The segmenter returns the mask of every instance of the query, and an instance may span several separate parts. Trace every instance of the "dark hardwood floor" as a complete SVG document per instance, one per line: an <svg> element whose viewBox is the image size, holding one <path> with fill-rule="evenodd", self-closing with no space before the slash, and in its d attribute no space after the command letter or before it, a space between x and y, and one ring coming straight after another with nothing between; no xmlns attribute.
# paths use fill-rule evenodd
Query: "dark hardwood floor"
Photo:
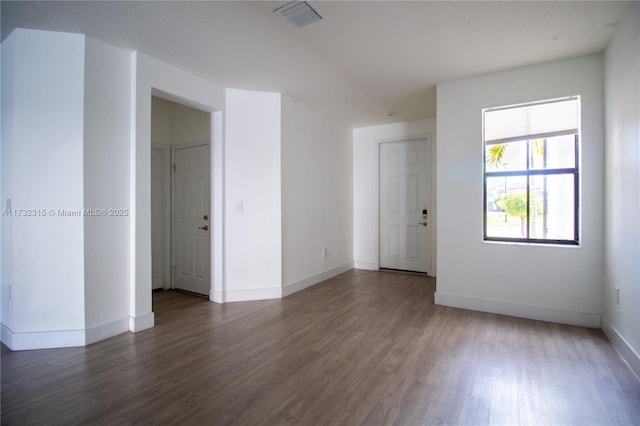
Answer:
<svg viewBox="0 0 640 426"><path fill-rule="evenodd" d="M352 271L281 300L218 305L196 297L170 291L153 294L156 327L141 333L120 335L88 347L15 352L2 348L1 425L44 424L89 424L282 425L362 425L486 424L507 425L636 425L640 424L640 381L618 355L601 331L443 307L433 305L434 279L387 272Z"/></svg>

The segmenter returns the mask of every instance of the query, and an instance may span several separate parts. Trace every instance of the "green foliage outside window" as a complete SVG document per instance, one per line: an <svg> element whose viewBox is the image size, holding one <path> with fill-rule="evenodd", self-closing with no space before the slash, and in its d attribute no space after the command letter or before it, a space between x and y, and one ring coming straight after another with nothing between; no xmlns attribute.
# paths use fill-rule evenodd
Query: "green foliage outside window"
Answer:
<svg viewBox="0 0 640 426"><path fill-rule="evenodd" d="M527 197L526 192L520 191L512 191L498 196L494 199L494 203L500 208L509 216L519 217L521 225L521 232L524 237L525 235L525 227L527 215ZM542 208L541 203L537 203L534 196L532 200L532 206L536 211L536 216L542 215ZM532 223L535 223L535 218L532 218Z"/></svg>

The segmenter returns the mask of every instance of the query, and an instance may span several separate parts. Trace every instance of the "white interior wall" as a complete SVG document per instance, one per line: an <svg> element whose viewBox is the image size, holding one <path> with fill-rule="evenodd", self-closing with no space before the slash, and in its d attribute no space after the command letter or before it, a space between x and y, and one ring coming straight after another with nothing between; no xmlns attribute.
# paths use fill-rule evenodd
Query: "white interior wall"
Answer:
<svg viewBox="0 0 640 426"><path fill-rule="evenodd" d="M169 146L173 144L186 143L201 141L209 141L211 126L210 113L187 106L155 96L152 96L152 103L151 130L151 139L153 144Z"/></svg>
<svg viewBox="0 0 640 426"><path fill-rule="evenodd" d="M89 114L93 113L93 108L89 108L89 112L83 107L82 102L83 97L82 90L84 74L84 69L80 58L85 50L82 43L78 44L78 40L84 40L83 36L64 34L50 35L53 33L46 33L46 37L39 36L37 31L31 31L27 33L20 34L20 32L26 30L17 30L17 32L8 37L3 43L2 48L3 75L2 100L2 121L3 125L2 130L2 199L3 207L6 207L6 198L12 198L14 209L28 201L36 199L39 205L44 200L55 200L54 206L63 206L61 208L69 210L77 208L82 210L84 190L78 182L82 182L82 172L80 169L80 177L74 175L78 173L77 164L83 164L83 155L85 165L90 164L97 154L99 150L91 153L83 153L82 143L78 144L77 137L79 133L81 141L83 132L87 134L83 127L84 123L80 120L80 126L78 126L77 115L82 116L83 112ZM84 306L84 296L82 286L75 285L78 281L83 279L85 272L82 267L78 267L83 263L82 255L78 258L73 256L65 256L65 262L76 262L71 265L64 264L56 265L55 272L59 274L63 268L65 277L64 288L71 291L66 291L64 297L65 302L62 304L51 303L52 300L56 301L55 296L53 299L49 297L54 289L60 290L54 286L49 286L46 288L40 288L37 283L34 288L29 287L29 298L32 292L37 300L33 306L25 306L26 299L21 297L27 293L17 284L36 277L24 277L25 273L34 275L38 273L29 270L34 269L32 261L34 257L32 253L44 253L41 251L32 251L30 247L33 241L24 242L22 236L25 235L34 235L35 233L31 227L34 222L29 222L29 226L21 226L25 223L19 221L15 218L3 218L2 237L2 297L2 309L3 341L9 332L9 338L16 337L10 334L16 330L30 330L29 325L33 326L35 324L27 324L42 320L42 316L37 315L31 315L33 310L43 307L39 303L42 294L46 295L46 306L42 315L46 317L51 308L59 308L60 312L64 311L63 315L51 322L47 316L47 325L54 325L49 329L68 331L70 327L77 331L76 327L83 328L85 325L84 310L77 308ZM583 137L583 146L586 140L590 140L594 143L587 148L583 149L583 160L587 159L589 164L593 165L598 162L595 160L599 145L597 139L598 129L597 131L599 114L594 106L594 100L597 96L599 88L598 84L593 84L596 79L593 75L598 73L597 69L598 65L593 64L599 60L593 58L582 58L578 60L569 61L562 61L560 68L550 72L549 67L552 68L558 64L548 64L523 70L519 70L506 73L506 77L500 73L497 75L480 77L477 79L472 79L472 84L468 87L466 82L455 82L441 86L439 96L450 101L457 99L463 101L462 105L473 104L476 95L473 91L479 91L482 95L478 96L484 100L493 98L487 95L485 90L479 90L478 88L488 82L491 89L500 94L500 103L510 103L534 99L525 99L524 92L535 95L536 100L539 98L561 96L557 93L569 94L567 88L571 87L582 88L589 84L594 86L591 91L587 90L590 99L589 103L589 107L583 116L583 120L588 123L589 130L584 133L589 135L585 140ZM157 88L165 92L175 94L175 96L186 99L190 99L194 102L211 110L221 109L224 104L224 99L221 95L222 89L216 87L207 82L202 81L173 67L142 55L138 54L133 54L134 64L134 83L131 87L137 87L137 94L132 105L134 109L131 116L132 119L137 117L135 129L136 133L135 140L136 144L132 153L131 164L133 167L131 178L137 178L135 188L138 193L145 188L145 179L143 178L145 171L145 166L144 155L141 154L145 147L145 140L150 142L151 137L150 125L146 124L145 120L150 117L150 96L153 88ZM598 312L598 302L595 298L588 296L598 286L593 286L594 279L586 280L583 286L576 287L576 283L582 277L595 272L595 280L597 280L598 270L601 266L601 262L594 265L590 262L593 252L594 241L598 240L598 233L597 226L593 226L597 221L597 213L593 213L593 215L587 214L583 222L583 230L591 234L592 238L588 238L589 247L582 247L573 251L582 253L576 255L562 256L561 261L556 262L558 266L542 276L535 274L538 278L552 277L557 279L552 281L557 281L558 278L569 278L569 285L567 289L560 286L560 290L549 293L561 296L559 303L547 303L549 299L540 296L543 291L532 292L528 290L523 291L523 297L516 300L505 300L502 296L506 280L502 280L498 286L493 283L489 285L481 285L479 291L472 290L469 293L473 303L477 303L479 299L487 304L480 306L486 310L496 309L493 300L506 301L509 305L519 304L523 304L529 307L531 302L535 303L541 301L548 304L539 306L551 308L546 314L556 312L557 310L564 311L567 309L574 312L581 312L590 314L594 311ZM356 260L361 259L361 264L367 266L367 262L377 262L377 247L373 250L374 256L370 256L371 252L371 242L366 240L366 229L371 229L370 224L367 225L370 198L370 185L366 184L368 174L371 170L371 146L366 145L372 143L365 141L371 136L362 136L368 132L362 129L357 129L354 133L354 170L353 174L355 195L354 198L354 256ZM463 147L459 150L446 148L443 155L446 163L451 168L443 175L448 178L442 186L442 187L448 190L456 187L458 178L462 181L461 184L471 184L470 180L465 178L464 168L457 164L459 162L461 165L472 164L467 157L470 151L481 150L477 147L471 148L469 141L471 139L477 139L478 135L471 138L463 138L462 143ZM60 250L60 247L47 244L39 250L48 251L44 259L54 260L58 258L48 256L49 252L55 252L59 254L67 253L67 249L77 249L82 246L83 241L82 234L83 221L82 218L65 218L71 220L60 230L65 234L63 238L57 238L58 241L65 241L65 250ZM432 128L428 123L425 127L412 123L401 123L397 125L389 125L389 128L379 129L382 136L375 136L375 140L380 137L390 139L398 137L401 138L423 133L425 129ZM611 48L608 54L607 65L613 75L620 71L623 62L619 53L620 50L633 57L633 52L637 50L633 43L637 43L637 36L632 36L631 42L626 41L620 43L625 47L621 49L615 48ZM144 295L145 289L144 280L135 281L143 285L134 287L132 294L132 315L143 314L147 306L147 300L149 309L147 314L150 313L150 290L146 300ZM49 191L51 185L43 185L41 181L33 182L34 179L27 177L28 173L15 171L28 162L30 167L34 167L34 160L40 171L44 170L47 174L48 181L57 188L61 187L65 188L64 194ZM637 316L638 309L625 307L620 308L614 307L609 311L605 309L605 316L610 314L610 320L612 324L619 322L623 324L627 322L635 320L637 325ZM234 178L242 174L243 168L239 163L242 163L241 158L242 151L241 146L255 147L257 139L252 142L250 138L239 138L243 139L229 157L238 160L233 162L230 173L226 176ZM465 136L456 132L455 126L466 127L452 124L455 120L451 103L445 102L449 113L448 120L443 119L443 123L448 123L448 139L455 147L452 136ZM579 272L571 274L563 274L557 273L563 265L565 260L569 260L570 265L579 263L587 265L586 272ZM622 253L629 253L625 248L626 242L622 239L611 236L607 242L608 246ZM511 94L507 95L506 92L511 92L512 87L519 87L518 82L520 83L527 78L531 77L531 73L535 78L526 82L534 81L532 91L522 90L516 90L516 95ZM289 151L290 146L282 149L282 153L283 157L291 155L294 160L291 164L285 164L282 169L283 173L296 172L295 157L294 151ZM637 173L637 162L635 166L632 164L631 172L621 177L608 174L608 189L614 182L621 183L627 180L626 176L634 176L633 173ZM275 162L279 164L280 159L273 155L274 150L275 142L272 140L268 147L260 146L268 154L269 164L268 168L274 166ZM237 214L235 202L238 198L243 199L242 192L239 188L234 188L236 191L229 198L229 214ZM578 68L587 69L587 77L581 77L577 79L578 81L572 84L567 83L568 78L566 74L572 74ZM442 278L439 281L439 290L440 296L449 294L444 290L452 290L456 291L460 289L464 291L469 290L468 281L460 288L453 286L441 285ZM218 123L214 130L214 138L218 141L222 141L221 128L221 115L218 113L212 117L212 121ZM145 201L142 199L137 201L141 207L136 217L132 217L131 224L138 225L144 220L145 212L142 203ZM612 91L622 93L622 88L628 87L621 83L616 83L617 79L608 77L607 81L608 87L613 86ZM282 217L288 214L296 215L296 209L301 207L289 205L286 199L280 208L283 208ZM624 95L613 95L612 100L607 101L614 103L616 110L623 111L621 105L625 103L625 99ZM216 187L214 184L214 191L216 196L214 201L218 206L222 205L222 192L221 180L219 180ZM290 281L287 277L285 283L296 282L296 278L303 277L304 273L303 269L290 269L291 277ZM136 252L130 255L135 259L144 259L144 243L136 247ZM25 137L38 142L37 146L31 146L21 143L19 147L13 142ZM449 267L453 264L457 264L460 259L456 259L452 254L452 250L449 250L447 258L443 263ZM293 184L291 188L285 190L290 183L282 184L283 197L286 198L286 195L290 189L292 194L302 189ZM463 108L462 114L463 120L472 123L471 128L478 127L473 122L471 115L467 109ZM529 249L520 247L519 250L524 251L533 249L538 250L542 253L549 253L559 249L546 247ZM88 318L86 324L91 326L100 324L100 316L104 314L96 314L96 317ZM613 283L618 280L614 275L613 268L617 270L614 266L610 265L613 269L607 270L607 278L609 283ZM141 268L131 270L132 278L140 277L144 278L144 272L140 271L145 268L143 264ZM460 237L461 232L457 232L444 226L439 227L445 231L446 235ZM609 145L607 153L612 155L622 146L615 143ZM592 170L593 173L587 173L588 176L583 176L583 183L585 178L589 181L596 180L598 172L597 170ZM223 153L224 146L219 142L214 150L212 150L212 155L216 156L215 151L219 154ZM122 91L122 74L116 73L117 75L113 77L114 81L120 81L116 84ZM618 127L617 121L609 119L607 122L609 131ZM630 276L633 278L633 270L623 268L621 277ZM271 169L264 175L271 175L268 186L273 187L274 176L281 176L278 174L273 175ZM486 255L504 255L504 251L497 248L492 250ZM281 107L284 114L288 114L287 109L289 100L283 99ZM608 218L607 225L613 227L618 217L614 215ZM120 54L116 54L115 50L108 54L113 54L116 62L122 65L122 58ZM56 90L50 91L47 82L52 81L54 75L56 76L55 82ZM90 185L96 184L97 187L104 183L100 177L95 177L95 182L89 182ZM284 134L289 129L283 129L283 145L296 138L289 139ZM630 296L629 300L634 301L633 296L634 288L637 292L637 287L629 286L629 292ZM531 258L531 252L524 256L516 256L519 260L518 264L523 265L522 258ZM100 90L94 87L95 92L88 92L87 99L100 93ZM33 158L30 151L34 149L42 153L42 155ZM634 330L631 326L631 332L627 335L627 339L633 342ZM100 127L100 124L96 122L91 123L89 118L86 125ZM114 130L112 135L120 135L122 131L122 127ZM574 297L579 300L575 303L566 303L570 297ZM593 198L597 201L598 197L598 189L596 184ZM621 316L618 319L615 309L623 309ZM71 132L66 128L65 123L73 123ZM556 82L548 85L551 80L555 81L559 74L561 75L560 82ZM34 118L40 122L40 126L32 126ZM117 115L113 118L118 122L122 122L122 117ZM72 166L68 167L69 161L73 160L74 156L78 157L76 162L71 162ZM130 196L129 201L136 200L134 191ZM60 143L54 142L56 137L65 139ZM36 190L37 194L28 192L35 187L40 188ZM231 290L237 284L242 281L239 280L232 283ZM271 223L279 222L279 219L274 221L274 216L270 216ZM14 235L21 235L20 240L14 241ZM637 88L637 72L635 78L632 82ZM221 265L221 259L214 259L214 263ZM271 271L271 277L276 277L279 273ZM51 284L51 276L47 273L47 282ZM20 315L16 315L16 305L21 311ZM98 294L91 295L87 295L87 300L89 300ZM252 217L251 222L255 224L257 222L256 217ZM465 242L465 238L459 238L455 241L461 242ZM9 286L13 284L11 291L11 298L9 298ZM16 265L20 266L20 273L16 273ZM276 102L267 101L271 108ZM481 226L480 231L476 231L478 237L481 239ZM634 28L633 25L627 24L627 26L621 28ZM120 193L115 197L120 201L122 193ZM623 296L624 298L628 291L623 288ZM273 134L276 133L273 128L267 125ZM292 134L296 133L295 125L291 130ZM413 125L422 130L412 130ZM63 52L59 52L61 45L64 45ZM360 190L369 195L361 196ZM619 36L624 40L628 40L627 36ZM98 84L88 83L90 88ZM373 164L377 171L377 159ZM25 193L29 193L29 197L21 197ZM136 233L132 233L131 237L134 241ZM455 89L465 89L461 86L466 86L466 90L459 91ZM41 328L38 324L30 329ZM46 239L52 241L50 233ZM75 306L75 308L67 309L63 307ZM62 155L64 162L58 162ZM626 255L625 259L632 259L634 258ZM64 164L65 167L60 168L58 164ZM535 256L538 260L545 256ZM286 263L285 268L286 271L290 264ZM73 303L74 299L78 299L79 303ZM42 140L47 140L47 144L41 143ZM118 290L116 289L109 289L114 291L113 296ZM223 168L219 167L218 172L222 172ZM64 126L64 134L61 138L62 130ZM592 199L589 205L596 203ZM377 225L373 228L377 234ZM635 123L636 125L635 130L637 133L637 119ZM140 225L135 228L140 232ZM255 111L250 111L250 113L259 114ZM234 230L238 230L238 226L234 226ZM86 264L93 263L89 259ZM510 86L514 81L516 82L514 86ZM293 116L297 115L295 111L291 115ZM53 147L55 147L55 152L51 152ZM481 163L476 167L481 169ZM28 320L24 315L30 315ZM143 99L147 95L147 102ZM284 251L288 251L288 244ZM635 311L636 318L632 318ZM625 329L624 324L619 327ZM80 336L76 332L73 336ZM220 222L220 213L217 218ZM25 253L28 259L25 262ZM150 147L146 146L148 153ZM92 45L97 46L92 40ZM42 171L37 175L42 176ZM80 248L80 253L85 252ZM625 137L619 140L627 140ZM280 181L276 186L280 187ZM16 206L16 200L20 205ZM574 65L567 65L572 62ZM450 247L453 244L446 244ZM637 18L637 8L635 14ZM581 72L576 74L586 74ZM62 80L58 80L61 75ZM204 93L199 89L204 89ZM35 104L39 108L34 108ZM43 194L42 198L38 194ZM69 280L70 274L71 272L71 280ZM62 294L59 290L57 294ZM578 309L578 311L573 311L573 309ZM588 318L593 318L589 314ZM39 90L44 88L48 90ZM438 120L440 125L440 116ZM117 241L113 244L119 244ZM555 251L552 257L555 257ZM218 274L222 269L220 267ZM89 275L94 272L88 272ZM97 64L99 61L96 57ZM360 132L359 136L355 135ZM576 289L581 291L575 292ZM61 57L65 59L61 61ZM8 66L14 64L16 66ZM547 86L551 86L550 90ZM64 92L64 96L60 95ZM474 93L472 97L470 93ZM115 103L119 102L111 100ZM125 107L124 111L128 111ZM240 122L236 121L236 125ZM291 165L291 169L287 168ZM475 169L471 166L471 170ZM456 176L459 172L460 176ZM71 192L68 188L72 188ZM241 255L238 259L242 259ZM484 267L483 271L487 271ZM637 296L634 300L638 300ZM250 272L255 274L255 271ZM122 70L119 66L118 69Z"/></svg>
<svg viewBox="0 0 640 426"><path fill-rule="evenodd" d="M17 29L3 41L2 110L2 146L3 156L2 179L2 203L5 208L9 198L13 209L33 209L38 216L3 217L2 288L3 298L2 341L13 349L48 347L53 340L59 346L73 346L85 344L83 217L79 215L67 216L58 211L81 212L83 208L83 141L85 36L79 35Z"/></svg>
<svg viewBox="0 0 640 426"><path fill-rule="evenodd" d="M63 297L80 315L80 323L75 329L78 338L71 344L83 344L86 326L88 342L95 341L120 331L127 319L133 332L153 325L150 291L150 237L148 200L150 196L150 149L152 136L166 143L166 125L151 124L151 97L154 93L210 111L224 108L222 90L174 67L138 53L130 54L93 39L84 45L84 37L77 36L82 42L75 48L80 54L75 62L66 60L64 74L72 77L76 85L78 112L67 106L71 92L55 75L55 84L61 89L54 94L68 102L44 112L49 120L61 124L59 110L73 118L78 132L76 165L79 175L73 177L79 196L77 209L70 202L59 208L77 211L87 208L121 209L131 214L127 220L126 216L66 218L78 225L78 256L67 256L67 260L79 261L78 302L67 292ZM201 113L208 121L189 116L187 107L172 106L170 140L190 141L203 139L213 128L214 196L214 226L216 230L214 276L218 283L217 294L228 292L227 301L282 296L281 204L281 127L283 103L279 94L229 90L232 103L227 124L232 149L225 153L222 141L222 114ZM351 205L349 132L336 123L304 108L290 107L291 120L305 120L305 125L292 123L288 128L291 143L317 141L328 137L339 156L331 159L329 148L321 148L327 168L314 177L317 189L323 191L323 206L313 214L324 221L322 246L330 250L319 269L295 270L290 283L305 284L322 274L351 266ZM231 203L233 213L240 213L223 228L222 210L224 191L243 204ZM3 179L3 195L14 194L15 175ZM4 143L3 151L5 162L17 159L13 144ZM3 269L3 290L8 295L8 283L14 280L12 267ZM227 266L222 263L222 246L225 231L233 237L227 247ZM34 46L25 48L38 61L51 60ZM2 312L10 326L16 322L12 303ZM3 128L3 140L14 133L13 120L6 120L10 124ZM3 259L3 264L24 252L11 248ZM17 105L16 99L32 107L30 91L27 97L11 97L10 101ZM22 87L12 73L12 80L2 80L6 87ZM223 288L224 267L228 267L228 289ZM12 44L10 40L3 47L3 53L12 54ZM57 33L45 33L42 39L56 40ZM10 221L11 230L2 234L9 238L17 227ZM75 169L67 165L62 171L66 177ZM48 67L28 64L28 68L44 70ZM58 241L73 242L68 233ZM342 183L342 191L328 190ZM20 265L20 273L33 269ZM12 167L3 167L3 173L12 172ZM65 309L65 319L74 309ZM303 134L307 131L320 132L309 136ZM224 177L232 184L224 188ZM66 196L72 186L65 183ZM13 240L3 238L4 247ZM303 172L294 161L296 173ZM9 108L13 115L20 108ZM307 198L316 197L307 191ZM67 156L65 164L74 159Z"/></svg>
<svg viewBox="0 0 640 426"><path fill-rule="evenodd" d="M353 205L351 130L340 123L317 112L300 101L288 96L282 96L282 234L283 294L286 295L353 268L352 236ZM323 249L327 249L327 254L323 257Z"/></svg>
<svg viewBox="0 0 640 426"><path fill-rule="evenodd" d="M225 203L226 209L225 222L225 279L226 301L279 298L282 294L281 185L281 94L227 89L225 107Z"/></svg>
<svg viewBox="0 0 640 426"><path fill-rule="evenodd" d="M446 305L565 323L599 327L602 309L603 241L603 63L601 54L490 74L438 85L437 207L438 215L438 277L436 303ZM571 95L582 95L581 168L581 247L516 244L484 243L482 237L483 210L482 187L482 108L556 98Z"/></svg>
<svg viewBox="0 0 640 426"><path fill-rule="evenodd" d="M431 230L431 251L432 255L430 275L436 276L436 233L437 221L435 205L436 187L435 181L436 177L435 169L436 123L436 118L427 118L418 120L353 129L353 227L353 254L355 267L359 269L377 270L379 266L379 164L379 143L387 141L396 141L426 137L430 140L432 152L431 160L432 166L432 198L429 213L429 222Z"/></svg>
<svg viewBox="0 0 640 426"><path fill-rule="evenodd" d="M154 96L152 98L151 131L151 138L152 144L170 146L172 142L172 107L173 103L164 99Z"/></svg>
<svg viewBox="0 0 640 426"><path fill-rule="evenodd" d="M102 339L128 330L130 273L129 216L131 210L130 187L130 103L131 95L130 72L131 66L129 53L87 36L85 46L84 128L84 209L100 209L102 213L98 216L84 216L85 316L88 343Z"/></svg>
<svg viewBox="0 0 640 426"><path fill-rule="evenodd" d="M210 113L179 104L173 102L172 107L171 125L172 139L174 144L197 142L208 142L210 138L210 128L211 126Z"/></svg>
<svg viewBox="0 0 640 426"><path fill-rule="evenodd" d="M605 185L605 264L603 330L636 372L640 376L640 145L640 6L636 3L631 8L625 20L621 23L605 53L606 168ZM619 287L619 303L616 302L615 287Z"/></svg>

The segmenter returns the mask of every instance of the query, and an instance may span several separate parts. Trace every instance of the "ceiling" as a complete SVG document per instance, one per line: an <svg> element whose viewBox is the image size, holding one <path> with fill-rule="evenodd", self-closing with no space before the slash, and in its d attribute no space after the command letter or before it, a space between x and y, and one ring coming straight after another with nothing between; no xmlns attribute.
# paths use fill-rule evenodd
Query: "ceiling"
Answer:
<svg viewBox="0 0 640 426"><path fill-rule="evenodd" d="M317 107L353 127L408 120L432 116L436 113L436 84L479 74L571 57L603 52L630 3L606 1L516 1L512 2L462 1L312 1L326 19L299 30L272 12L289 0L249 2L240 1L108 2L61 2L1 1L3 40L15 27L82 33L129 50L137 50L189 71L224 87L281 92ZM384 112L394 112L393 116L385 117Z"/></svg>

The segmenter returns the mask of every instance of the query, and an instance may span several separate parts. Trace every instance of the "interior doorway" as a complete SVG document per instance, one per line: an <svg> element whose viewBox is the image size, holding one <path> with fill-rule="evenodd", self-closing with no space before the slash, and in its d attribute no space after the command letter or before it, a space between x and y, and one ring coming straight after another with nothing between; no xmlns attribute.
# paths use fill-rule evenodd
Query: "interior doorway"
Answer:
<svg viewBox="0 0 640 426"><path fill-rule="evenodd" d="M379 256L380 268L426 273L430 271L431 247L430 235L429 204L431 197L430 168L430 152L428 138L380 143L379 154Z"/></svg>
<svg viewBox="0 0 640 426"><path fill-rule="evenodd" d="M210 151L211 117L209 113L152 95L151 134L151 215L152 249L152 290L165 289L181 290L208 297L211 285L211 266L210 243L211 234L210 213Z"/></svg>

